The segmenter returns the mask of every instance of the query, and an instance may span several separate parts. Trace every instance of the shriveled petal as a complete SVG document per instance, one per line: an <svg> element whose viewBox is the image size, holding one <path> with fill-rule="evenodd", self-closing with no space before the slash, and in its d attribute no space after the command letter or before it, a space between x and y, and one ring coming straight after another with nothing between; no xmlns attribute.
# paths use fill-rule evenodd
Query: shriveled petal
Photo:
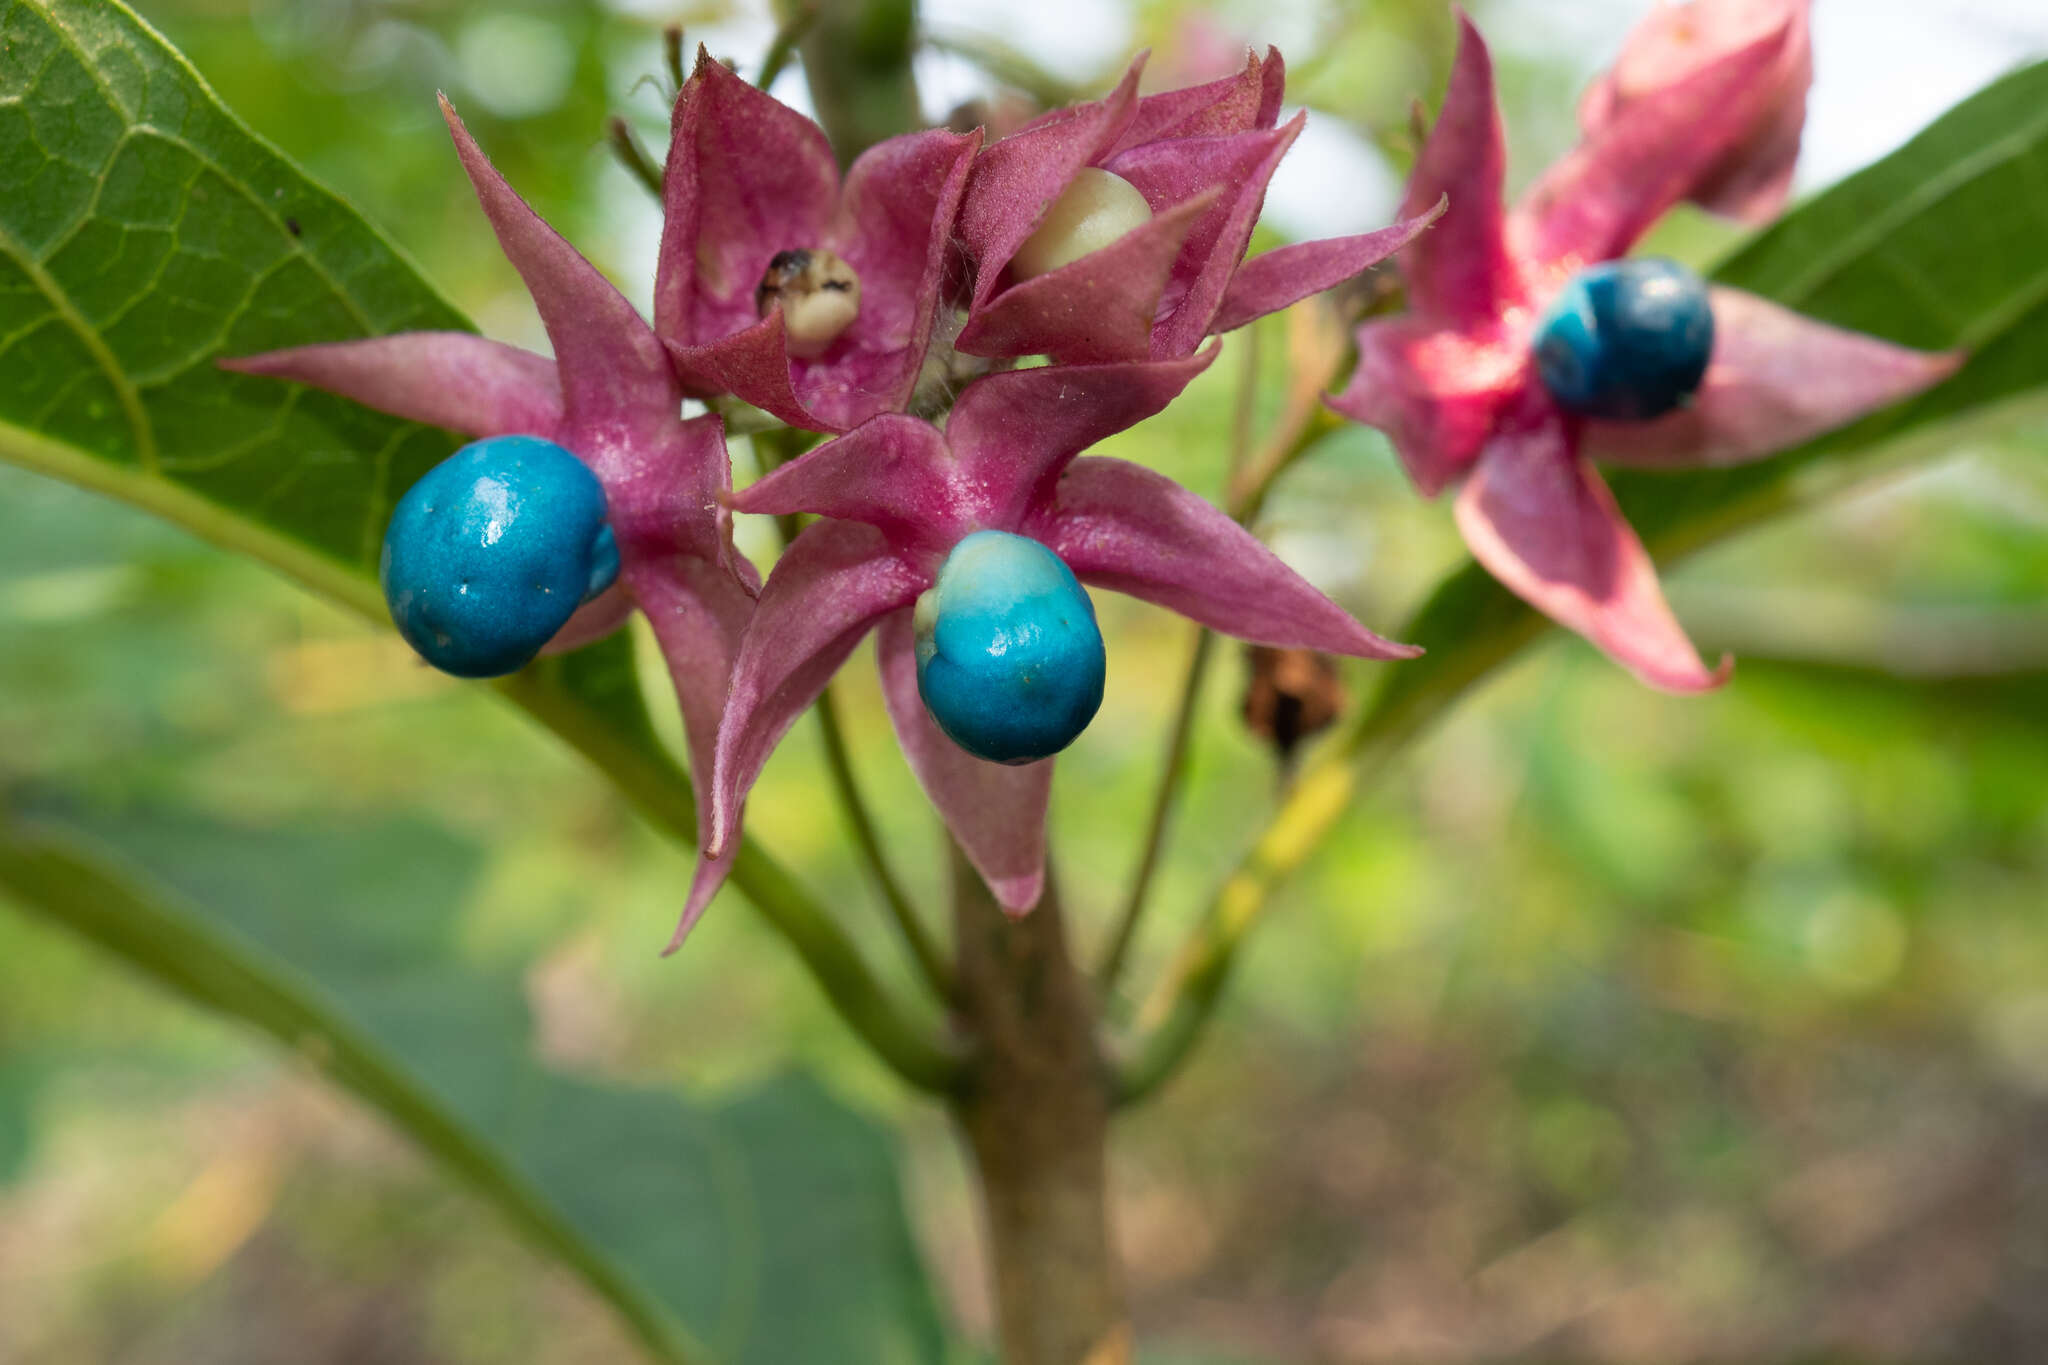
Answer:
<svg viewBox="0 0 2048 1365"><path fill-rule="evenodd" d="M1632 101L1625 114L1604 124L1548 170L1517 208L1509 229L1517 248L1548 268L1561 270L1621 256L1669 208L1696 191L1749 135L1761 99L1792 38L1789 24L1731 51L1686 76Z"/></svg>
<svg viewBox="0 0 2048 1365"><path fill-rule="evenodd" d="M1000 359L1045 353L1069 365L1144 359L1151 354L1161 301L1188 238L1220 195L1213 190L1162 212L1105 247L1047 273L1004 289L973 313L955 343L959 351Z"/></svg>
<svg viewBox="0 0 2048 1365"><path fill-rule="evenodd" d="M1435 208L1373 232L1293 244L1270 250L1238 266L1209 325L1210 333L1225 333L1341 283L1380 263L1410 243L1441 216L1448 202L1440 200Z"/></svg>
<svg viewBox="0 0 2048 1365"><path fill-rule="evenodd" d="M1555 412L1524 413L1492 441L1456 500L1455 517L1473 556L1509 589L1558 622L1583 635L1651 686L1676 693L1716 688L1729 675L1729 661L1712 671L1705 667L1666 603L1649 557L1593 467L1572 450L1562 419Z"/></svg>
<svg viewBox="0 0 2048 1365"><path fill-rule="evenodd" d="M1043 893L1047 811L1054 761L1050 759L1015 767L978 760L949 740L929 717L918 692L911 613L897 612L879 623L877 653L884 698L904 755L945 825L1005 911L1019 915L1033 908Z"/></svg>
<svg viewBox="0 0 2048 1365"><path fill-rule="evenodd" d="M1113 145L1133 115L1144 58L1141 54L1109 97L1044 116L1022 130L984 148L976 158L956 224L960 242L974 270L973 305L978 312L999 289L1006 266L1079 170L1098 161Z"/></svg>
<svg viewBox="0 0 2048 1365"><path fill-rule="evenodd" d="M319 344L220 361L224 369L291 380L338 394L378 410L477 437L511 434L553 437L562 412L556 365L552 360L518 348L461 332L411 332L361 340Z"/></svg>
<svg viewBox="0 0 2048 1365"><path fill-rule="evenodd" d="M1694 73L1723 54L1790 24L1789 39L1772 68L1759 81L1750 131L1703 175L1687 197L1712 211L1750 222L1764 222L1778 214L1788 194L1802 135L1813 65L1809 26L1810 0L1700 0L1684 4L1659 3L1630 33L1614 66L1589 87L1580 104L1580 127L1591 136L1626 115L1635 102Z"/></svg>
<svg viewBox="0 0 2048 1365"><path fill-rule="evenodd" d="M1030 532L1054 549L1081 580L1164 606L1213 629L1256 643L1378 659L1414 658L1421 650L1386 640L1370 631L1287 566L1244 528L1205 500L1156 472L1125 461L1096 457L1076 461L1064 474L1052 505L1037 516Z"/></svg>
<svg viewBox="0 0 2048 1365"><path fill-rule="evenodd" d="M1197 355L1175 360L1092 366L1047 366L988 375L964 389L948 421L947 440L960 467L971 513L981 525L999 529L1019 526L1032 506L1045 504L1061 471L1076 456L1098 442L1157 414L1215 359L1219 346L1212 346Z"/></svg>
<svg viewBox="0 0 2048 1365"><path fill-rule="evenodd" d="M738 77L700 48L696 65L675 106L664 183L664 222L655 293L655 328L663 338L688 348L726 335L755 322L754 292L772 255L782 250L822 245L837 205L840 177L826 137L816 124Z"/></svg>
<svg viewBox="0 0 2048 1365"><path fill-rule="evenodd" d="M1431 497L1464 473L1479 454L1503 412L1523 394L1529 382L1527 346L1515 336L1442 330L1411 317L1363 323L1356 332L1359 362L1346 389L1325 399L1332 410L1385 432L1418 490Z"/></svg>
<svg viewBox="0 0 2048 1365"><path fill-rule="evenodd" d="M885 615L911 605L933 580L897 554L879 529L853 522L822 521L809 526L791 543L763 588L735 664L718 733L711 798L712 822L706 850L716 857L735 841L742 804L779 739L820 693L860 640Z"/></svg>
<svg viewBox="0 0 2048 1365"><path fill-rule="evenodd" d="M1522 293L1518 272L1508 253L1503 224L1505 145L1489 50L1476 28L1461 12L1459 42L1444 102L1412 172L1401 212L1403 219L1420 216L1448 197L1443 218L1405 253L1402 263L1411 312L1427 321L1466 327L1496 316Z"/></svg>
<svg viewBox="0 0 2048 1365"><path fill-rule="evenodd" d="M1227 135L1276 125L1284 84L1284 64L1277 49L1269 47L1264 58L1247 50L1244 69L1221 79L1141 97L1130 121L1111 150L1111 154L1158 139Z"/></svg>
<svg viewBox="0 0 2048 1365"><path fill-rule="evenodd" d="M893 545L941 553L973 528L965 518L960 489L961 471L947 449L946 438L928 422L900 415L883 415L779 468L732 497L735 511L776 515L807 513L872 525L885 532Z"/></svg>
<svg viewBox="0 0 2048 1365"><path fill-rule="evenodd" d="M690 775L696 800L699 847L709 846L713 835L710 781L714 770L717 739L731 671L755 604L745 585L723 566L684 553L659 556L629 555L621 577L647 617L663 655L678 698L690 760ZM719 856L700 856L668 952L679 946L723 883L739 843L736 838Z"/></svg>
<svg viewBox="0 0 2048 1365"><path fill-rule="evenodd" d="M521 276L538 309L554 349L559 370L565 415L571 420L610 417L623 412L674 414L680 395L659 342L629 302L559 234L546 224L506 183L478 147L444 96L440 104L458 153L503 251Z"/></svg>
<svg viewBox="0 0 2048 1365"><path fill-rule="evenodd" d="M1649 423L1591 422L1583 430L1580 449L1592 459L1626 464L1670 468L1729 465L1766 457L1931 387L1951 375L1966 358L1961 352L1926 353L1820 323L1746 292L1717 287L1712 290L1716 345L1703 385L1690 406Z"/></svg>

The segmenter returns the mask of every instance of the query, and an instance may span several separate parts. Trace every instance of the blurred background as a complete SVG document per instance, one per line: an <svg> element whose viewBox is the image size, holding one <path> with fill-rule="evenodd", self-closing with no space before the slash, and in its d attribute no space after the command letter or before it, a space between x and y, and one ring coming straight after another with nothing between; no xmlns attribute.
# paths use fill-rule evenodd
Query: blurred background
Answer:
<svg viewBox="0 0 2048 1365"><path fill-rule="evenodd" d="M1700 701L1652 695L1573 640L1535 649L1372 785L1258 937L1204 1053L1116 1142L1117 1215L1147 1359L1193 1365L1310 1361L2022 1361L2048 1357L2048 433L2016 431L1710 553L1674 576L1671 597L1704 649L1741 655L1733 685ZM484 850L484 874L447 914L466 959L523 975L545 1057L577 1071L717 1094L798 1060L894 1129L926 1260L970 1339L986 1326L969 1189L945 1124L845 1041L814 987L736 896L725 898L677 958L659 960L689 867L577 762L490 697L419 668L398 641L140 515L14 470L0 470L0 748L9 778L216 814L349 824L393 816L452 829ZM30 1363L618 1361L633 1351L604 1308L377 1121L267 1044L172 1000L43 922L0 908L0 1361ZM774 32L764 5L634 0L140 0L139 5L250 124L381 224L488 334L544 345L525 293L489 241L431 99L445 88L511 180L638 301L649 297L658 212L604 149L604 118L623 113L659 153L666 115L659 28L678 21L717 54L756 62ZM1389 218L1409 156L1408 105L1441 91L1452 31L1438 0L1277 0L1200 6L1151 0L929 0L920 82L933 120L1011 76L1091 94L1147 44L1156 84L1214 76L1250 42L1281 44L1311 125L1269 198L1268 227L1287 236L1359 231ZM1805 190L1879 156L1974 87L2048 47L2048 13L2034 0L1820 0ZM1128 878L1191 628L1177 616L1100 596L1112 667L1104 713L1061 767L1054 836L1080 935L1099 939ZM1260 528L1291 562L1387 632L1462 556L1445 507L1415 500L1379 436L1354 429L1328 438L1286 480ZM1189 791L1131 979L1142 987L1264 816L1277 765L1237 716L1248 673L1233 645L1206 690ZM1575 94L1647 6L1642 0L1471 0L1499 56L1517 182L1570 142ZM818 887L907 993L910 981L825 792L813 726L796 728L750 806L750 830ZM937 904L937 838L858 661L845 674L855 753L902 870ZM1115 446L1216 494L1237 368L1226 359L1166 414ZM1681 213L1656 244L1705 265L1734 242L1731 229ZM1285 323L1271 319L1264 351L1277 404ZM797 70L775 92L804 103Z"/></svg>

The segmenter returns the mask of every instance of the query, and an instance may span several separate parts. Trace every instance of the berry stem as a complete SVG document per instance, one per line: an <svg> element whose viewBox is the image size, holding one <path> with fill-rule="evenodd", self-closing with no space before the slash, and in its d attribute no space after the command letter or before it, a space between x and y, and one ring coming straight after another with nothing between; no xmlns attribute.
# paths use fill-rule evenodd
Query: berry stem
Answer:
<svg viewBox="0 0 2048 1365"><path fill-rule="evenodd" d="M876 828L858 786L839 716L835 690L828 684L816 706L828 769L844 818L901 935L921 974L942 1001L952 1001L956 990L954 976L932 934L891 869Z"/></svg>
<svg viewBox="0 0 2048 1365"><path fill-rule="evenodd" d="M1185 770L1201 688L1214 651L1214 634L1204 627L1198 631L1183 680L1137 867L1121 914L1095 973L1099 992L1106 1001L1112 996L1138 932ZM1259 384L1261 327L1254 325L1237 332L1233 340L1241 360L1233 411L1225 487L1236 490L1251 460L1253 419ZM1246 510L1233 511L1242 525L1255 510L1264 495L1262 490ZM1285 463L1268 461L1274 478ZM1299 417L1294 409L1284 423ZM1316 404L1316 393L1309 394L1309 403Z"/></svg>
<svg viewBox="0 0 2048 1365"><path fill-rule="evenodd" d="M624 119L613 115L607 122L607 140L615 159L659 201L663 195L664 176L661 168L656 165Z"/></svg>
<svg viewBox="0 0 2048 1365"><path fill-rule="evenodd" d="M819 17L819 9L815 0L798 0L780 25L763 58L755 83L759 89L768 92L796 54L799 44Z"/></svg>

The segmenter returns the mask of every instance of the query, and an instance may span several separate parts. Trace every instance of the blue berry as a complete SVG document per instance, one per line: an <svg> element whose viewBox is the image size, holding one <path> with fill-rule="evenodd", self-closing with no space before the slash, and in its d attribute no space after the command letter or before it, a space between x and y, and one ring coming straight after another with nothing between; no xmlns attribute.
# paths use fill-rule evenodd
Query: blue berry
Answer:
<svg viewBox="0 0 2048 1365"><path fill-rule="evenodd" d="M1699 275L1666 259L1646 258L1605 263L1581 271L1570 280L1539 322L1534 345L1537 370L1543 385L1562 409L1581 416L1621 420L1649 420L1683 406L1700 387L1713 349L1714 324L1707 287Z"/></svg>
<svg viewBox="0 0 2048 1365"><path fill-rule="evenodd" d="M1020 764L1051 756L1071 743L1094 717L1102 698L1106 661L1092 603L1068 566L1041 543L995 530L967 535L949 554L934 586L919 599L915 614L917 672L921 698L940 729L969 754L995 763Z"/></svg>
<svg viewBox="0 0 2048 1365"><path fill-rule="evenodd" d="M570 452L552 442L529 436L499 436L469 444L428 472L399 499L384 539L379 577L395 624L407 642L433 666L460 677L490 677L510 673L532 660L582 603L602 592L616 579L620 567L617 543L607 523L605 493L596 476Z"/></svg>

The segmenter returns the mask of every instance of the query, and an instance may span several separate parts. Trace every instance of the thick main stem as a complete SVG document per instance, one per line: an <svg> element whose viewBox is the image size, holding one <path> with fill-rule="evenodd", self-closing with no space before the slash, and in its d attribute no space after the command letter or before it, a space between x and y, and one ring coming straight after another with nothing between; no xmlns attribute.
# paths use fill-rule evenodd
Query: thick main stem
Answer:
<svg viewBox="0 0 2048 1365"><path fill-rule="evenodd" d="M953 872L961 1020L973 1038L973 1057L954 1110L975 1164L983 1195L1003 1365L1128 1365L1133 1349L1107 1213L1106 1163L1109 1105L1107 1073L1097 1047L1092 992L1070 957L1057 893L1051 886L1035 911L1014 921L1002 913L971 866L955 851Z"/></svg>

